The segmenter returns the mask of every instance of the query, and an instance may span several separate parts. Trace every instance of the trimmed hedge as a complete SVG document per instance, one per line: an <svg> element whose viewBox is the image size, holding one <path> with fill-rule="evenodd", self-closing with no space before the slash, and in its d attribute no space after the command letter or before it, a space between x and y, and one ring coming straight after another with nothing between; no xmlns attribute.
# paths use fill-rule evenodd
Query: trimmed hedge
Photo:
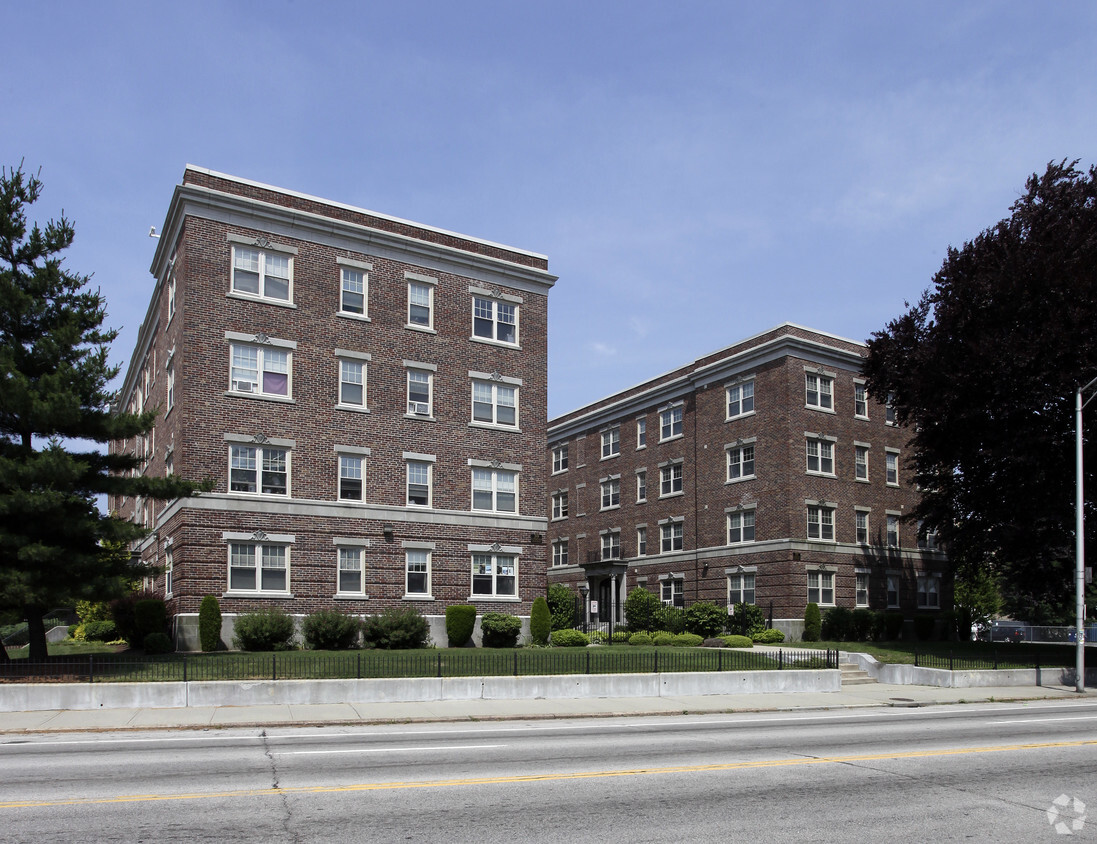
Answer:
<svg viewBox="0 0 1097 844"><path fill-rule="evenodd" d="M703 641L703 637L697 634L688 632L674 634L672 645L675 647L700 647Z"/></svg>
<svg viewBox="0 0 1097 844"><path fill-rule="evenodd" d="M378 615L368 616L362 621L362 632L363 646L367 648L388 649L415 649L427 647L430 633L429 624L412 606L405 609L388 608Z"/></svg>
<svg viewBox="0 0 1097 844"><path fill-rule="evenodd" d="M804 616L804 621L805 625L803 635L803 641L808 642L820 641L821 629L821 616L818 604L814 602L811 602L806 605Z"/></svg>
<svg viewBox="0 0 1097 844"><path fill-rule="evenodd" d="M614 644L624 644L628 643L631 634L625 630L615 630L611 637L611 642Z"/></svg>
<svg viewBox="0 0 1097 844"><path fill-rule="evenodd" d="M549 606L552 618L552 630L570 629L578 621L577 616L578 595L565 585L558 583L553 583L548 587L546 600Z"/></svg>
<svg viewBox="0 0 1097 844"><path fill-rule="evenodd" d="M727 609L709 601L700 601L693 604L685 610L686 629L689 633L698 635L701 639L713 637L723 632L728 622Z"/></svg>
<svg viewBox="0 0 1097 844"><path fill-rule="evenodd" d="M552 629L552 618L546 597L538 596L534 601L531 608L530 625L530 636L532 644L539 646L547 645Z"/></svg>
<svg viewBox="0 0 1097 844"><path fill-rule="evenodd" d="M148 633L143 640L143 649L146 654L151 655L165 654L173 652L175 649L172 642L165 632L160 631Z"/></svg>
<svg viewBox="0 0 1097 844"><path fill-rule="evenodd" d="M360 623L358 619L335 610L319 610L307 616L302 622L302 633L306 648L314 650L342 650L352 648L357 642L360 630Z"/></svg>
<svg viewBox="0 0 1097 844"><path fill-rule="evenodd" d="M846 607L834 607L826 612L822 620L821 631L822 638L828 641L850 641L852 636L852 612Z"/></svg>
<svg viewBox="0 0 1097 844"><path fill-rule="evenodd" d="M482 646L492 648L515 648L521 631L521 619L513 615L501 613L485 613L481 618Z"/></svg>
<svg viewBox="0 0 1097 844"><path fill-rule="evenodd" d="M114 641L117 637L117 631L115 623L111 620L99 620L95 621L87 621L80 625L83 629L83 634L82 638L88 641L94 641L105 642Z"/></svg>
<svg viewBox="0 0 1097 844"><path fill-rule="evenodd" d="M293 649L293 641L295 625L292 617L278 607L238 615L235 621L233 643L237 649L248 651L281 651Z"/></svg>
<svg viewBox="0 0 1097 844"><path fill-rule="evenodd" d="M552 646L563 647L584 647L591 643L589 638L580 631L569 629L560 629L552 632L551 637Z"/></svg>
<svg viewBox="0 0 1097 844"><path fill-rule="evenodd" d="M785 642L785 635L783 631L775 629L767 629L754 634L752 637L753 642L761 644L773 644Z"/></svg>
<svg viewBox="0 0 1097 844"><path fill-rule="evenodd" d="M753 647L753 640L747 636L739 635L728 635L723 637L724 642L726 647L733 648L748 648Z"/></svg>
<svg viewBox="0 0 1097 844"><path fill-rule="evenodd" d="M218 600L214 595L206 595L200 605L198 620L200 647L203 652L212 652L221 648L221 638L222 616Z"/></svg>
<svg viewBox="0 0 1097 844"><path fill-rule="evenodd" d="M477 609L474 605L461 604L447 606L445 616L446 630L449 647L454 648L464 647L469 644L474 632Z"/></svg>
<svg viewBox="0 0 1097 844"><path fill-rule="evenodd" d="M652 638L652 644L656 646L673 646L675 634L667 631L657 631Z"/></svg>
<svg viewBox="0 0 1097 844"><path fill-rule="evenodd" d="M631 630L649 632L656 629L658 614L662 607L662 603L659 597L652 592L643 587L637 586L627 596L624 605L624 611L626 622Z"/></svg>
<svg viewBox="0 0 1097 844"><path fill-rule="evenodd" d="M628 639L628 644L632 646L648 646L652 645L653 639L651 634L645 631L640 631L630 635Z"/></svg>

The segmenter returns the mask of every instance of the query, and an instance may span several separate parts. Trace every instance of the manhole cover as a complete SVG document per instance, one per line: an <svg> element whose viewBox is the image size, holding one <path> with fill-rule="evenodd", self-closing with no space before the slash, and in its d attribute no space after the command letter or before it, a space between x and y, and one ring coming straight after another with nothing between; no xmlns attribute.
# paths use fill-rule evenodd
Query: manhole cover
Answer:
<svg viewBox="0 0 1097 844"><path fill-rule="evenodd" d="M889 700L900 702L914 702L914 699L898 697L894 697Z"/></svg>

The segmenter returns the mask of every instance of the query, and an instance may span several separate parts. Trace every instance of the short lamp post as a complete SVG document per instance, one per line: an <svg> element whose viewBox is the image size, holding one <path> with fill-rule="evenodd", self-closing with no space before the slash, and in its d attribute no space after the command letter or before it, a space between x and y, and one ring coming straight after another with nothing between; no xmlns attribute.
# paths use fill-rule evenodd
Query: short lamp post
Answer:
<svg viewBox="0 0 1097 844"><path fill-rule="evenodd" d="M1076 526L1076 567L1075 571L1076 593L1076 691L1082 694L1085 690L1085 660L1084 656L1085 640L1085 576L1084 531L1083 456L1083 409L1097 394L1097 389L1090 393L1089 397L1083 400L1083 394L1093 389L1097 383L1097 377L1076 390L1075 398L1076 456Z"/></svg>

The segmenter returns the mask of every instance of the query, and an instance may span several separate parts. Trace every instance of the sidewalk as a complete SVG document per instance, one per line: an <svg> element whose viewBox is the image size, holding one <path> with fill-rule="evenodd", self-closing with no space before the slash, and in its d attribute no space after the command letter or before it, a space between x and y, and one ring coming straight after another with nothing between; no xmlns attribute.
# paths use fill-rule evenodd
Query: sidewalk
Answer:
<svg viewBox="0 0 1097 844"><path fill-rule="evenodd" d="M499 720L529 720L591 717L702 714L738 712L834 710L873 707L914 707L947 704L1044 700L1097 700L1097 688L1079 696L1071 686L952 688L907 685L867 684L848 686L837 692L818 692L657 697L511 700L475 700L398 703L361 703L163 708L128 708L89 710L54 710L0 713L0 734L15 734L102 731L346 725Z"/></svg>

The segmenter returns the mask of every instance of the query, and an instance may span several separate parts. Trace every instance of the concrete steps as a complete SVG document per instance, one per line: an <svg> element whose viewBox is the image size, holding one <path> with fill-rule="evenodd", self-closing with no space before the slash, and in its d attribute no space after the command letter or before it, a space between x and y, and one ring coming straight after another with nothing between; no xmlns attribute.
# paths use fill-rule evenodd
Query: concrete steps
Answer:
<svg viewBox="0 0 1097 844"><path fill-rule="evenodd" d="M839 667L841 672L841 686L854 685L874 684L878 682L856 664L852 663L841 663Z"/></svg>

